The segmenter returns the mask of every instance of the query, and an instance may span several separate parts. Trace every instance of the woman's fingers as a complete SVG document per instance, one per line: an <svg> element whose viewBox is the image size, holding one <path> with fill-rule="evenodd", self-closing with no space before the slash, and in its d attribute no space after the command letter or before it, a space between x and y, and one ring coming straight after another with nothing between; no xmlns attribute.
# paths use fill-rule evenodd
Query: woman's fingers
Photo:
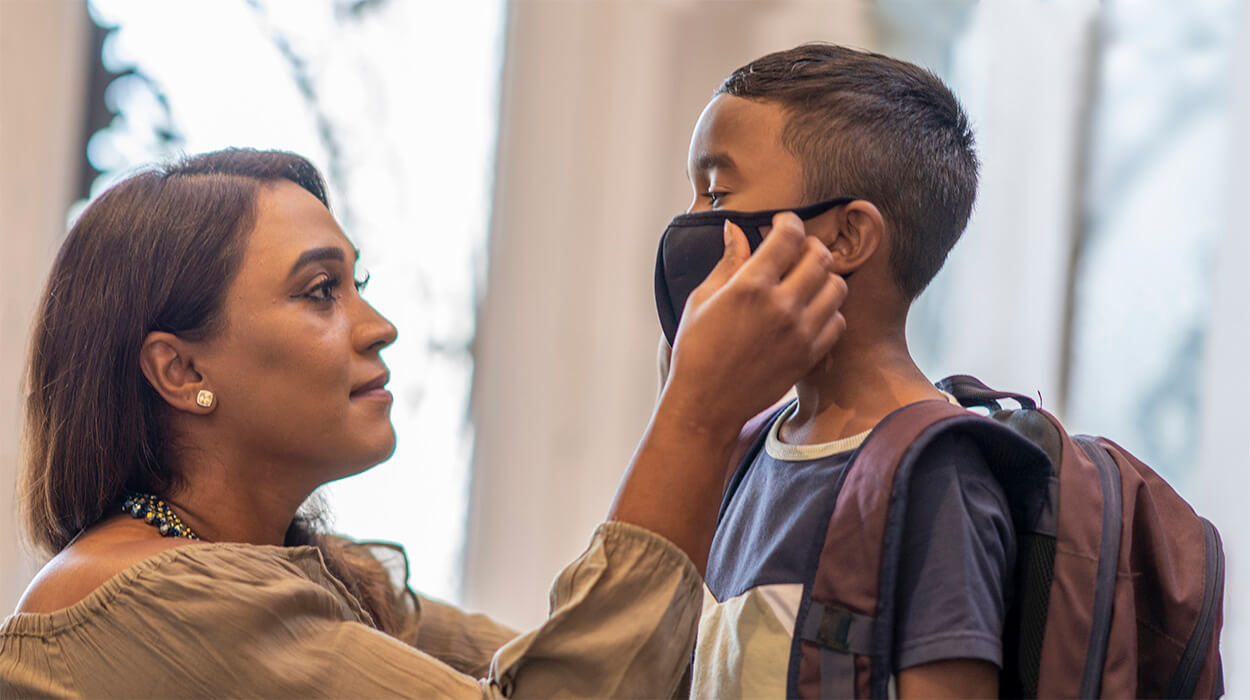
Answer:
<svg viewBox="0 0 1250 700"><path fill-rule="evenodd" d="M819 293L828 286L832 267L832 257L827 249L817 238L809 237L805 240L804 252L798 262L788 272L779 286L779 292L784 296L791 299L801 307L805 305Z"/></svg>
<svg viewBox="0 0 1250 700"><path fill-rule="evenodd" d="M764 262L749 269L744 264L742 274L756 273L781 280L770 293L778 314L793 316L797 331L810 342L822 336L822 343L812 348L813 363L829 351L833 344L826 342L831 334L835 339L841 333L835 330L826 333L826 326L838 311L845 299L846 287L844 280L831 272L833 265L832 255L820 240L806 235L804 223L792 212L781 212L774 217L772 230L757 254ZM765 250L771 240L773 245Z"/></svg>
<svg viewBox="0 0 1250 700"><path fill-rule="evenodd" d="M709 275L696 289L692 294L691 298L698 296L700 300L704 299L713 294L727 283L740 269L751 256L750 247L745 235L739 226L727 220L724 227L724 235L725 249L721 259Z"/></svg>
<svg viewBox="0 0 1250 700"><path fill-rule="evenodd" d="M741 268L737 275L766 283L774 283L786 276L802 257L805 247L806 233L801 219L788 211L775 216L773 226L757 250Z"/></svg>
<svg viewBox="0 0 1250 700"><path fill-rule="evenodd" d="M791 213L775 216L772 229L755 254L743 261L737 246L747 244L738 227L727 225L727 252L714 273L690 296L673 350L672 371L666 390L688 395L705 421L730 425L736 430L745 420L775 401L828 353L846 325L839 312L846 295L845 281L830 272L833 262L827 249L816 240L806 236L802 221Z"/></svg>

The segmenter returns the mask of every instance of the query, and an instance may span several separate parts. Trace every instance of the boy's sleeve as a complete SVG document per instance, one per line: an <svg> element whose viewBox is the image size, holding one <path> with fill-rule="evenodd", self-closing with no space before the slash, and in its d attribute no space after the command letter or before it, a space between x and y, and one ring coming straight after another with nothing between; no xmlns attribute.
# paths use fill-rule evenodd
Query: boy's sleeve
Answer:
<svg viewBox="0 0 1250 700"><path fill-rule="evenodd" d="M1001 667L1002 657L1001 637L1014 565L1016 541L1006 496L971 438L955 435L935 443L917 466L910 485L899 574L895 642L895 671L940 660L961 659L985 660Z"/></svg>

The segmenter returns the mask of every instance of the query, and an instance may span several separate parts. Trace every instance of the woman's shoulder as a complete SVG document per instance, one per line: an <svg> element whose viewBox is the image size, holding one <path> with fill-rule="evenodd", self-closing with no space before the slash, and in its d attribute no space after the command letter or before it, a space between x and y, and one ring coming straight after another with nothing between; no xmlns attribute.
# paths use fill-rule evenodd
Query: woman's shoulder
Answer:
<svg viewBox="0 0 1250 700"><path fill-rule="evenodd" d="M253 589L293 582L311 584L338 595L338 583L327 573L316 548L263 546L238 543L206 543L177 538L152 537L149 526L119 520L101 527L98 532L90 532L49 561L36 576L17 605L15 618L59 615L73 610L80 615L118 598L170 600L175 591L212 591L215 596L228 601L231 597L221 595L229 589ZM247 590L237 597L245 601L255 590Z"/></svg>
<svg viewBox="0 0 1250 700"><path fill-rule="evenodd" d="M135 697L146 693L209 696L269 695L277 697L309 696L320 692L332 696L373 696L384 694L365 682L377 675L413 683L438 662L413 663L410 648L378 631L357 600L328 571L317 547L190 542L159 548L148 556L140 544L128 556L94 557L90 546L73 551L46 572L38 588L67 587L74 576L90 575L87 594L57 592L59 608L37 613L33 603L0 623L0 696L46 695ZM400 695L401 686L392 684L387 695Z"/></svg>
<svg viewBox="0 0 1250 700"><path fill-rule="evenodd" d="M139 523L130 523L119 519L100 526L84 534L68 547L57 554L40 569L19 601L15 613L48 614L70 607L81 601L106 582L139 563L161 554L195 543L181 538L152 537L153 530Z"/></svg>

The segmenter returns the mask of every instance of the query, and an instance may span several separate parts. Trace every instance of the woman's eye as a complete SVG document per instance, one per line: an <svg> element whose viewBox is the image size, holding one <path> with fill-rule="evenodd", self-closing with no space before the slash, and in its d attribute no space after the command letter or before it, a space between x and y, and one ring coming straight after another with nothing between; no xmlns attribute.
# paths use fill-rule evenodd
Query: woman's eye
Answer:
<svg viewBox="0 0 1250 700"><path fill-rule="evenodd" d="M722 198L729 193L723 192L706 192L705 195L709 200L713 207L714 206L719 203Z"/></svg>
<svg viewBox="0 0 1250 700"><path fill-rule="evenodd" d="M356 289L358 293L363 291L367 286L371 278L371 274L366 273L363 279L354 280L354 284Z"/></svg>
<svg viewBox="0 0 1250 700"><path fill-rule="evenodd" d="M330 302L337 298L334 293L340 281L334 277L327 277L301 295L306 298L319 302Z"/></svg>

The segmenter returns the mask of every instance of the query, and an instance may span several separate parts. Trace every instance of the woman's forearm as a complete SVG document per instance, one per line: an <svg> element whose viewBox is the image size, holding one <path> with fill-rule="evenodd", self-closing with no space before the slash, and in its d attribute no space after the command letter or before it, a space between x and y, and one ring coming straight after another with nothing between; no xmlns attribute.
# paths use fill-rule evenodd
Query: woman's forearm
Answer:
<svg viewBox="0 0 1250 700"><path fill-rule="evenodd" d="M704 574L720 500L724 469L735 444L741 425L710 426L698 418L698 406L682 406L680 399L662 394L651 421L639 445L608 515L608 519L632 523L663 536L687 553L701 575Z"/></svg>

